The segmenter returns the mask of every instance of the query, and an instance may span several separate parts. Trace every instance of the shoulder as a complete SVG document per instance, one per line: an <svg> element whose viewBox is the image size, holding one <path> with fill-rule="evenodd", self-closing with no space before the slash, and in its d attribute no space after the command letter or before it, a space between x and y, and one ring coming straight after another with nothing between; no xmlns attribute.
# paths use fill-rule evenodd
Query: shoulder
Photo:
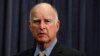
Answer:
<svg viewBox="0 0 100 56"><path fill-rule="evenodd" d="M65 45L61 44L62 43L57 43L55 47L55 51L57 51L58 50L60 54L61 52L61 55L66 56L85 56L84 53L83 53L80 51L73 48L70 48Z"/></svg>
<svg viewBox="0 0 100 56"><path fill-rule="evenodd" d="M83 52L82 54L82 52L78 50L73 48L63 47L62 49L65 54L71 56L85 56Z"/></svg>
<svg viewBox="0 0 100 56"><path fill-rule="evenodd" d="M13 56L32 56L32 55L34 52L34 48L29 48L31 49L26 50L15 55Z"/></svg>

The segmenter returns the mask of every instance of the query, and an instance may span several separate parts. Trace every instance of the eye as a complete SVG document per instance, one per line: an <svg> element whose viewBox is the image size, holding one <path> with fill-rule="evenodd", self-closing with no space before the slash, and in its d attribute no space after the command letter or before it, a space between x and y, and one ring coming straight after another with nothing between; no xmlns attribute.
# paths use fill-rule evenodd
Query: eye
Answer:
<svg viewBox="0 0 100 56"><path fill-rule="evenodd" d="M45 22L50 22L50 20L45 20Z"/></svg>
<svg viewBox="0 0 100 56"><path fill-rule="evenodd" d="M41 23L40 22L40 20L33 20L32 23L37 24Z"/></svg>
<svg viewBox="0 0 100 56"><path fill-rule="evenodd" d="M47 19L44 21L47 23L51 22L51 20Z"/></svg>

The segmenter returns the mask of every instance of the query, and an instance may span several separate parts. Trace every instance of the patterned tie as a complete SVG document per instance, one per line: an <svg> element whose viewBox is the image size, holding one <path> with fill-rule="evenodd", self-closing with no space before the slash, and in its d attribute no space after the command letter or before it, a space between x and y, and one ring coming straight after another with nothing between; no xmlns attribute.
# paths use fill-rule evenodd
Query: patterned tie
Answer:
<svg viewBox="0 0 100 56"><path fill-rule="evenodd" d="M44 51L40 51L38 55L39 56L46 56Z"/></svg>

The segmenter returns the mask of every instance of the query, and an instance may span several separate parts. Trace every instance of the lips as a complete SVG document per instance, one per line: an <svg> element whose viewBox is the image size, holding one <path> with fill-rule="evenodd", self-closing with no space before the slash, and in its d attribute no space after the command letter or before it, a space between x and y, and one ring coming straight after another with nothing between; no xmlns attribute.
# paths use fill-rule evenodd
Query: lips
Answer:
<svg viewBox="0 0 100 56"><path fill-rule="evenodd" d="M38 35L46 35L46 33L38 33Z"/></svg>

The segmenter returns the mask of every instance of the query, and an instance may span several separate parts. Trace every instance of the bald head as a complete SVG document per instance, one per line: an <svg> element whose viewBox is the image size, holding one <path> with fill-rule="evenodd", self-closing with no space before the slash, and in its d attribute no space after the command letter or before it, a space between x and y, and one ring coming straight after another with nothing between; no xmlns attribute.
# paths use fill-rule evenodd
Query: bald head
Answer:
<svg viewBox="0 0 100 56"><path fill-rule="evenodd" d="M49 12L48 13L50 12L55 18L54 18L57 22L58 20L58 15L56 10L51 4L47 3L40 3L36 5L31 9L30 14L30 22L33 17L34 19L34 14L38 13L37 12L41 13L41 14Z"/></svg>

